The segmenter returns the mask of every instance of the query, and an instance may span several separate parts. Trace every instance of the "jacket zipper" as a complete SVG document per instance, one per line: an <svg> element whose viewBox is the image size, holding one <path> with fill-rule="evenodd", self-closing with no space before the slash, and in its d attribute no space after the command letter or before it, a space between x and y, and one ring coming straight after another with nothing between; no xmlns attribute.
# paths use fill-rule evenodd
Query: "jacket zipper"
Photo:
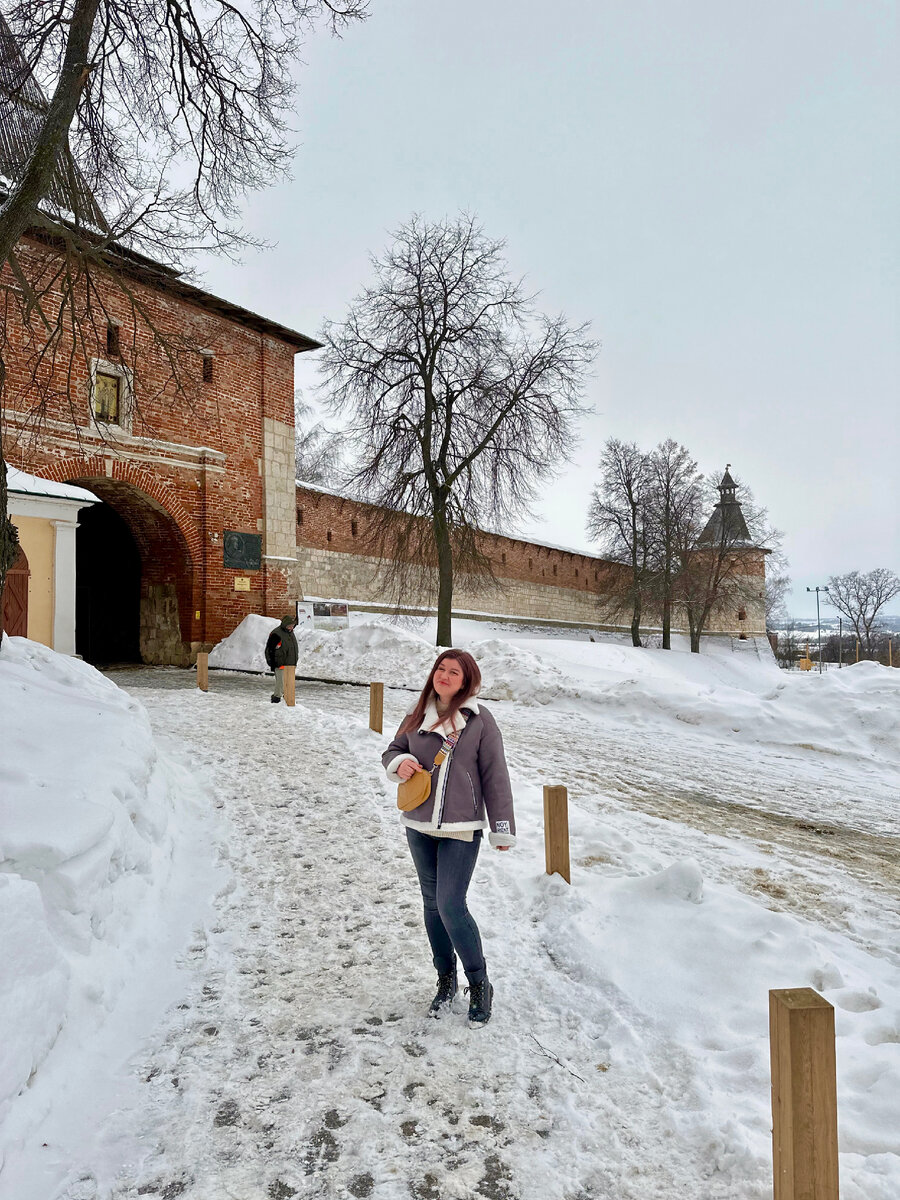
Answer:
<svg viewBox="0 0 900 1200"><path fill-rule="evenodd" d="M452 765L452 750L446 762L447 769L444 778L444 784L441 795L440 810L438 815L437 828L441 827L446 795L449 783L449 776Z"/></svg>
<svg viewBox="0 0 900 1200"><path fill-rule="evenodd" d="M477 803L475 794L474 789L474 784L470 775L468 771L466 773L470 783L470 787L472 792L473 806L473 814L477 820Z"/></svg>

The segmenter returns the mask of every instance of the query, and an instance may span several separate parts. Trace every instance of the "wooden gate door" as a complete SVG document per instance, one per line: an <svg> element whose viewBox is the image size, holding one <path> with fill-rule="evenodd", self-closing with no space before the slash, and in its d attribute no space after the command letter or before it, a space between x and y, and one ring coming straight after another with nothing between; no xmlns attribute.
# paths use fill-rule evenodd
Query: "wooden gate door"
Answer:
<svg viewBox="0 0 900 1200"><path fill-rule="evenodd" d="M10 636L27 636L28 618L28 582L30 574L27 558L20 546L18 556L7 575L2 597L3 611L3 629Z"/></svg>

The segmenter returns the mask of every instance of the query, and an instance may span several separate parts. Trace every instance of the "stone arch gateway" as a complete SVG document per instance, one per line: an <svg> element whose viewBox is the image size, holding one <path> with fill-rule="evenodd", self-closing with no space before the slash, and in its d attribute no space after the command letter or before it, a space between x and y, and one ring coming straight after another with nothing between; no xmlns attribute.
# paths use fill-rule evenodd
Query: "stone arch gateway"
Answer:
<svg viewBox="0 0 900 1200"><path fill-rule="evenodd" d="M98 473L96 461L67 461L56 464L56 471L65 481L89 490L102 502L82 516L76 538L78 578L76 648L87 660L98 664L132 660L155 664L189 665L192 657L192 618L202 600L202 572L195 571L195 536L177 497L167 484L124 460L105 461L103 473Z"/></svg>

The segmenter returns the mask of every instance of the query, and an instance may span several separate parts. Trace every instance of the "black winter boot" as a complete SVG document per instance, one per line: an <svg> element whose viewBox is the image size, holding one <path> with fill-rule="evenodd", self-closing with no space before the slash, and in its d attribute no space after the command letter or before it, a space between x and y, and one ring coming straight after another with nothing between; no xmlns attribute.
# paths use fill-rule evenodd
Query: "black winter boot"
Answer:
<svg viewBox="0 0 900 1200"><path fill-rule="evenodd" d="M280 697L273 695L270 697L271 703L280 703Z"/></svg>
<svg viewBox="0 0 900 1200"><path fill-rule="evenodd" d="M469 1005L468 1020L470 1025L481 1026L487 1023L490 1019L492 1007L493 988L486 976L483 981L471 984L466 990L469 994Z"/></svg>
<svg viewBox="0 0 900 1200"><path fill-rule="evenodd" d="M458 989L457 973L454 967L452 971L439 975L437 992L429 1007L428 1015L434 1017L440 1017L443 1009L449 1009L453 999L457 993Z"/></svg>

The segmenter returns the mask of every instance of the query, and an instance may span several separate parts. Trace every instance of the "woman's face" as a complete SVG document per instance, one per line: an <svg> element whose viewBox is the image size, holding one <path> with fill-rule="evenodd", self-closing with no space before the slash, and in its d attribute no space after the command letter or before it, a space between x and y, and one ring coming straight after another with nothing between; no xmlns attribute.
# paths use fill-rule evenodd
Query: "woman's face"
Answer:
<svg viewBox="0 0 900 1200"><path fill-rule="evenodd" d="M449 702L462 688L464 684L464 674L460 663L455 658L444 658L435 671L433 679L433 687L439 698L445 702Z"/></svg>

